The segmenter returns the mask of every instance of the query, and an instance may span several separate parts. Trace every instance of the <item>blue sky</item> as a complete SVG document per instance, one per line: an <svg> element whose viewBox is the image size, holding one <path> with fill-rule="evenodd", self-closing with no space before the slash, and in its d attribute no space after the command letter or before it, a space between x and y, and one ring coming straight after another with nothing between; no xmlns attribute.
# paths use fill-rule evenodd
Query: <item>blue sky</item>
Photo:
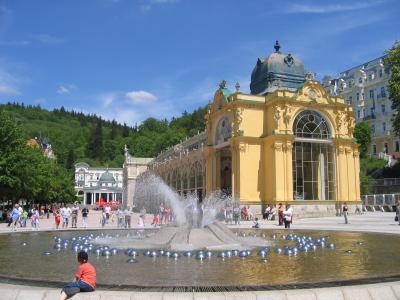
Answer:
<svg viewBox="0 0 400 300"><path fill-rule="evenodd" d="M0 0L0 102L17 101L29 104L39 104L47 109L63 106L69 109L98 114L106 118L128 123L132 125L150 116L167 119L206 104L212 97L221 80L226 79L232 91L237 80L241 85L241 91L249 92L250 75L258 57L264 58L273 51L275 40L280 40L282 52L291 53L302 60L307 70L315 72L319 78L326 74L334 76L339 72L382 55L400 36L400 0L325 1L197 0L47 0L30 1L26 0Z"/></svg>

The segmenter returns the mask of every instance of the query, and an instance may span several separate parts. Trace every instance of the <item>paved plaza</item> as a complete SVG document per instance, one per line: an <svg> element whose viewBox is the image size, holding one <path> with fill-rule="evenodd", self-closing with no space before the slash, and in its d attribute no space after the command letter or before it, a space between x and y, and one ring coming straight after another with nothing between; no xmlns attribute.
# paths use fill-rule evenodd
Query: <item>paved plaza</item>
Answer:
<svg viewBox="0 0 400 300"><path fill-rule="evenodd" d="M237 292L199 293L142 292L126 291L110 291L99 289L92 293L86 294L82 293L77 295L74 299L96 300L121 299L137 300L142 299L159 300L176 299L189 300L212 299L281 300L340 300L351 300L355 299L364 300L373 300L377 299L386 300L400 300L400 282L386 282L384 283L327 288L271 291ZM293 229L316 230L332 230L361 231L400 234L400 226L394 220L394 213L370 212L360 215L350 215L350 224L344 224L344 217L331 217L300 219L294 220ZM58 299L60 289L7 284L0 284L0 300L20 300L24 299L39 300ZM91 211L88 229L100 229L100 215L98 211ZM54 218L41 220L40 230L54 230ZM280 229L276 221L261 221L261 229ZM250 228L253 223L249 221L244 221L238 226L232 225L231 228ZM3 222L0 226L0 233L12 232ZM132 225L137 228L138 220L138 215L134 215ZM117 228L116 223L106 225L106 229ZM18 228L17 231L31 231L30 225L25 229ZM147 221L151 221L151 216L147 216ZM148 222L145 227L150 227Z"/></svg>
<svg viewBox="0 0 400 300"><path fill-rule="evenodd" d="M335 230L375 232L400 234L400 226L394 220L395 213L385 212L368 212L361 215L350 214L349 218L350 224L344 224L344 217L332 217L310 218L296 219L295 215L293 220L292 229L315 230ZM101 229L100 218L101 214L100 211L90 210L87 229ZM49 219L45 218L40 219L40 230L56 230L54 219L51 215ZM277 225L277 221L270 221L260 220L261 229L281 229L282 227ZM242 221L240 225L227 225L232 228L249 228L253 225L253 221ZM139 214L133 214L131 223L133 228L142 228L138 226L139 220ZM117 223L116 218L112 220L103 229L117 229ZM6 223L0 223L0 232L12 232L12 229L8 227ZM151 228L152 215L146 215L145 228ZM71 228L70 224L67 230L82 230L82 219L78 217L78 228ZM32 231L29 221L26 228L17 228L17 232L24 231ZM59 230L65 230L61 228L61 223Z"/></svg>

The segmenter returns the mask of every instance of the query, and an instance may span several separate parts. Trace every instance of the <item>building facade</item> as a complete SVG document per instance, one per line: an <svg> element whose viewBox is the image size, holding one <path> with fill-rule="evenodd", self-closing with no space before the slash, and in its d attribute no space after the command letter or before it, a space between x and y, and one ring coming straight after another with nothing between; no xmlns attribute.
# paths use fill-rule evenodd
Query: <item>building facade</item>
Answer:
<svg viewBox="0 0 400 300"><path fill-rule="evenodd" d="M106 203L114 200L122 202L123 194L123 168L94 168L85 163L80 162L80 163L75 164L75 189L77 193L77 196L81 198L81 203L84 205L93 205L102 198Z"/></svg>
<svg viewBox="0 0 400 300"><path fill-rule="evenodd" d="M358 145L353 141L354 120L352 108L342 98L328 94L323 86L305 73L303 64L296 58L290 54L281 53L277 42L274 52L265 59L258 59L251 76L250 94L241 93L239 84L235 86L237 92L231 92L223 81L217 91L205 117L206 131L173 147L162 153L150 163L150 169L162 177L166 183L183 195L194 192L198 194L200 201L206 195L218 190L224 191L242 204L251 205L259 213L265 205L278 203L295 204L296 215L327 215L334 214L342 202L360 204L359 161Z"/></svg>
<svg viewBox="0 0 400 300"><path fill-rule="evenodd" d="M342 97L348 104L352 106L356 122L365 121L369 123L372 129L372 142L370 152L371 155L386 158L386 156L390 156L400 157L400 139L393 134L391 120L393 116L393 112L391 108L391 102L389 98L388 88L391 71L384 63L384 56L383 56L340 73L337 79L332 79L327 76L324 79L324 85L330 94Z"/></svg>
<svg viewBox="0 0 400 300"><path fill-rule="evenodd" d="M146 172L148 168L148 164L154 159L152 158L142 158L134 157L129 154L127 146L125 145L124 153L125 157L123 168L123 185L124 189L123 196L123 203L124 207L132 208L134 203L133 202L136 186L137 179L142 173Z"/></svg>

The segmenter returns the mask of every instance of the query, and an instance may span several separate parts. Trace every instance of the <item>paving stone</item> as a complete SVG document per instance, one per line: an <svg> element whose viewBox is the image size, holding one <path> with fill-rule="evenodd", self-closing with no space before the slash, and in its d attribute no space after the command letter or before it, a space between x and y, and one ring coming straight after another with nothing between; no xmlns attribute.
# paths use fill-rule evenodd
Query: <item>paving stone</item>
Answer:
<svg viewBox="0 0 400 300"><path fill-rule="evenodd" d="M132 293L131 294L131 300L162 300L163 298L163 293L159 292L134 292Z"/></svg>
<svg viewBox="0 0 400 300"><path fill-rule="evenodd" d="M57 290L49 290L45 291L45 294L43 299L45 300L49 300L58 299L60 297L61 289ZM75 300L75 298L73 299Z"/></svg>
<svg viewBox="0 0 400 300"><path fill-rule="evenodd" d="M129 293L125 292L104 292L102 293L101 294L101 300L130 300L130 296Z"/></svg>
<svg viewBox="0 0 400 300"><path fill-rule="evenodd" d="M316 293L317 299L318 300L344 300L344 297L342 291L338 288L321 288L323 289L318 289L314 290L315 295Z"/></svg>
<svg viewBox="0 0 400 300"><path fill-rule="evenodd" d="M287 291L286 294L287 300L316 300L316 296L312 291L308 290L299 290L293 291L295 290L289 290L291 291Z"/></svg>
<svg viewBox="0 0 400 300"><path fill-rule="evenodd" d="M225 292L224 294L226 298L226 300L257 300L257 295L251 292Z"/></svg>
<svg viewBox="0 0 400 300"><path fill-rule="evenodd" d="M398 300L400 300L400 282L395 282L397 283L393 283L392 282L391 287L396 296Z"/></svg>
<svg viewBox="0 0 400 300"><path fill-rule="evenodd" d="M72 299L75 300L100 300L101 298L101 292L98 292L96 291L94 292L80 293L73 297ZM52 298L55 299L57 298Z"/></svg>
<svg viewBox="0 0 400 300"><path fill-rule="evenodd" d="M1 287L0 289L1 299L8 300L15 300L17 299L17 295L19 291L18 289L12 288L5 288Z"/></svg>
<svg viewBox="0 0 400 300"><path fill-rule="evenodd" d="M345 300L372 300L366 287L359 286L355 286L353 287L347 287L342 289Z"/></svg>
<svg viewBox="0 0 400 300"><path fill-rule="evenodd" d="M226 299L225 294L221 293L209 293L205 292L203 293L195 293L193 294L194 298L192 299L197 300L224 300Z"/></svg>
<svg viewBox="0 0 400 300"><path fill-rule="evenodd" d="M167 293L163 293L163 300L193 300L193 293L173 293L165 292Z"/></svg>
<svg viewBox="0 0 400 300"><path fill-rule="evenodd" d="M387 286L373 286L367 288L372 299L373 300L397 300L397 298L390 286L389 285Z"/></svg>
<svg viewBox="0 0 400 300"><path fill-rule="evenodd" d="M286 300L286 295L284 291L257 291L253 293L256 294L257 298L257 300Z"/></svg>
<svg viewBox="0 0 400 300"><path fill-rule="evenodd" d="M18 294L18 300L43 300L45 296L45 292L44 291L36 290L20 290Z"/></svg>

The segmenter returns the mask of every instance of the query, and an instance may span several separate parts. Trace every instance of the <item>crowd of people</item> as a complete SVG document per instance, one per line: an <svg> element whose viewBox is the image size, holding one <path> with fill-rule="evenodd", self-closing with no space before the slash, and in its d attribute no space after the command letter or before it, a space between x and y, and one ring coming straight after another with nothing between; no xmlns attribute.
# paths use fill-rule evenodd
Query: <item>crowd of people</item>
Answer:
<svg viewBox="0 0 400 300"><path fill-rule="evenodd" d="M69 228L69 224L71 224L71 228L77 228L78 224L78 215L82 214L82 227L87 228L87 221L89 210L86 206L80 208L77 203L70 205L59 205L55 204L51 205L42 205L36 204L28 208L16 203L12 208L6 209L0 209L0 221L5 221L10 228L15 231L19 228L26 228L29 223L32 230L40 230L40 221L45 218L49 220L52 215L54 218L55 226L56 230L60 228L60 224L62 224L62 228Z"/></svg>
<svg viewBox="0 0 400 300"><path fill-rule="evenodd" d="M0 209L0 220L6 222L8 227L15 231L18 227L25 228L30 223L32 230L38 230L40 227L40 219L44 217L49 218L50 214L49 209L50 211L50 206L43 206L35 205L30 208L26 208L19 204L15 204L14 207L7 209Z"/></svg>
<svg viewBox="0 0 400 300"><path fill-rule="evenodd" d="M240 225L241 221L253 221L253 228L260 228L260 223L258 218L254 216L251 208L249 205L245 205L241 206L235 204L226 206L223 210L223 216L226 224L231 224ZM262 215L263 220L275 220L278 215L278 226L285 226L285 228L289 228L293 221L293 208L288 204L286 207L279 203L277 208L275 205L267 205Z"/></svg>
<svg viewBox="0 0 400 300"><path fill-rule="evenodd" d="M28 208L18 204L6 209L0 207L0 221L5 222L10 229L15 231L19 228L27 228L30 224L31 230L39 230L42 219L54 217L55 229L80 228L88 228L89 207L85 206L79 206L77 202L72 205L33 205ZM131 209L107 205L101 208L100 221L101 228L109 224L122 229L129 229L132 225L136 227L144 227L148 225L155 227L174 223L176 217L171 207L161 202L158 208L149 215L145 208L141 208L138 214L137 224L132 224L132 218L133 212ZM243 205L234 204L225 206L219 215L219 219L223 219L227 225L240 225L242 221L253 221L252 228L260 228L260 222L253 212L249 205ZM290 228L293 221L294 212L292 205L279 203L278 205L266 205L261 218L266 221L277 221L278 225L286 228ZM341 214L344 218L345 224L349 223L348 215L349 209L345 201L341 207ZM396 206L396 222L400 222L400 200Z"/></svg>
<svg viewBox="0 0 400 300"><path fill-rule="evenodd" d="M131 227L132 211L127 208L123 209L119 207L115 210L109 205L107 205L102 208L102 211L100 217L100 223L103 228L108 224L112 224L116 223L118 228L121 228L130 229Z"/></svg>

